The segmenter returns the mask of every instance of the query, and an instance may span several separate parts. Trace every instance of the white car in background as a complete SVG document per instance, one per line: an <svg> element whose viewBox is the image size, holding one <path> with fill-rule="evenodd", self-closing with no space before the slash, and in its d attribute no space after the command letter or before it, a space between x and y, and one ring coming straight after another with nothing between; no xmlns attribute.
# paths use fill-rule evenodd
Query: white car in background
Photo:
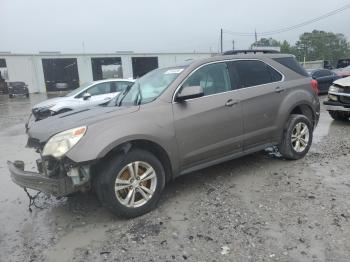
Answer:
<svg viewBox="0 0 350 262"><path fill-rule="evenodd" d="M106 104L134 83L134 80L126 79L105 79L107 80L102 80L86 83L64 96L50 99L46 100L35 105L32 109L32 114L36 120L40 120L46 118L50 116L55 115L83 107L93 106L102 104Z"/></svg>

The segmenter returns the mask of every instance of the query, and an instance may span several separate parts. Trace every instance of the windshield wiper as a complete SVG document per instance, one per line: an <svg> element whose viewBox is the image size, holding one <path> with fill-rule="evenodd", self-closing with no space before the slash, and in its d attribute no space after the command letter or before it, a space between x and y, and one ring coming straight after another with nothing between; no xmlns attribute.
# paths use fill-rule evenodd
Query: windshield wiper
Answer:
<svg viewBox="0 0 350 262"><path fill-rule="evenodd" d="M120 107L124 98L125 98L127 94L130 90L133 85L129 85L125 90L123 94L119 95L117 99L116 100L116 106ZM119 103L118 101L119 99Z"/></svg>
<svg viewBox="0 0 350 262"><path fill-rule="evenodd" d="M137 84L138 92L138 94L137 99L138 97L137 105L140 105L142 102L142 95L139 81Z"/></svg>

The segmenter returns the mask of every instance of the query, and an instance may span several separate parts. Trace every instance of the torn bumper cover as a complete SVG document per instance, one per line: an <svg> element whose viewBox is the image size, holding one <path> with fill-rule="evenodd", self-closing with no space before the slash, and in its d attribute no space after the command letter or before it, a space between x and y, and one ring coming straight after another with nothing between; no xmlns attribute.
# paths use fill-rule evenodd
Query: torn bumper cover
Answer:
<svg viewBox="0 0 350 262"><path fill-rule="evenodd" d="M52 178L48 177L43 174L29 171L24 171L24 165L19 165L9 161L7 162L11 177L12 181L23 188L27 188L43 192L51 194L57 197L65 196L75 191L74 186L70 177Z"/></svg>

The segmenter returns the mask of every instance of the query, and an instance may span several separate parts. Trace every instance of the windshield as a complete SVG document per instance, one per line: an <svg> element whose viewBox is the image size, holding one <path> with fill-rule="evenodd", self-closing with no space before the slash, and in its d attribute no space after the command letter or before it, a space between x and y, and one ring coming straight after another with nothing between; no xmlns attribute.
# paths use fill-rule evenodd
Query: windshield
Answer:
<svg viewBox="0 0 350 262"><path fill-rule="evenodd" d="M87 82L83 84L78 88L67 94L66 96L74 96L76 95L86 88L86 87L90 86L93 82Z"/></svg>
<svg viewBox="0 0 350 262"><path fill-rule="evenodd" d="M130 87L126 89L124 93L118 96L114 105L125 106L139 105L151 102L157 98L176 78L179 74L183 71L184 67L176 67L172 68L157 69L152 71L140 78Z"/></svg>

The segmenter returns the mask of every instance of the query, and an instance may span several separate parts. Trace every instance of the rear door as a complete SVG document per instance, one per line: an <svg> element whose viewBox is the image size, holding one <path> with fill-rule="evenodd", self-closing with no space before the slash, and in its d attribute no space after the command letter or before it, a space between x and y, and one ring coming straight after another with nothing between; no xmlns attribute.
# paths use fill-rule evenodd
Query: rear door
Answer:
<svg viewBox="0 0 350 262"><path fill-rule="evenodd" d="M271 142L276 134L278 134L276 120L279 107L285 92L281 83L283 75L264 62L259 60L237 60L228 63L231 76L239 79L239 84L237 92L242 108L243 116L243 128L244 136L243 149L247 150L251 148Z"/></svg>
<svg viewBox="0 0 350 262"><path fill-rule="evenodd" d="M202 86L204 93L203 97L196 98L187 100L183 102L173 102L174 123L179 153L181 160L182 168L187 169L193 166L211 161L242 150L241 138L243 129L242 130L241 106L237 101L234 93L232 90L226 63L221 62L203 66L191 74L189 78L185 81L182 87L191 86Z"/></svg>

